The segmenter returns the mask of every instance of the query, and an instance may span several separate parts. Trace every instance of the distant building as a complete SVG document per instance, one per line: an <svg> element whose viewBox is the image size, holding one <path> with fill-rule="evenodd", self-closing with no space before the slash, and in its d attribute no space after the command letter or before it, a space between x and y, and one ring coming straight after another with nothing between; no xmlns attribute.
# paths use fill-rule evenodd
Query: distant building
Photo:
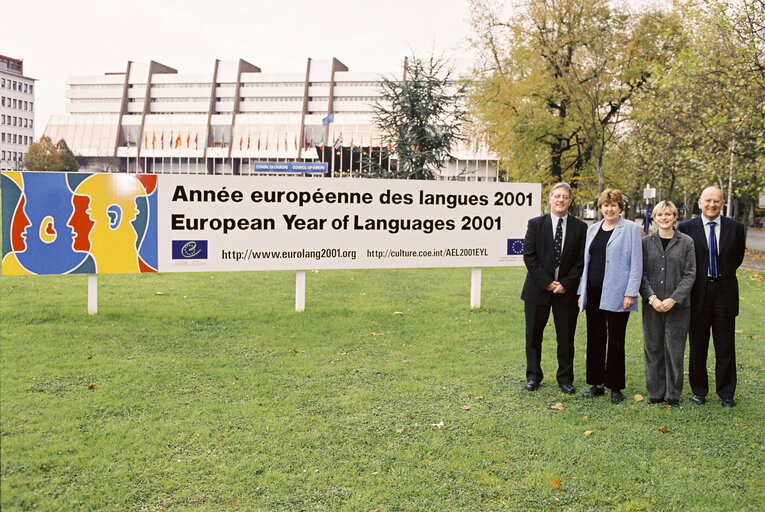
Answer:
<svg viewBox="0 0 765 512"><path fill-rule="evenodd" d="M249 174L255 161L326 161L333 176L364 173L363 155L378 159L385 165L396 165L395 160L382 162L381 134L373 123L373 105L380 96L381 74L351 71L339 60L315 60L308 58L305 70L289 73L264 73L256 66L243 60L236 62L214 61L210 75L185 75L159 62L139 63L128 62L125 71L96 76L71 77L68 82L66 115L51 117L44 133L54 140L64 139L80 161L82 168L125 172L216 174ZM495 179L495 157L490 154L487 146L476 141L462 141L453 148L455 158L442 169L442 178Z"/></svg>
<svg viewBox="0 0 765 512"><path fill-rule="evenodd" d="M34 79L23 75L23 61L0 55L0 171L13 170L22 170L24 157L34 138Z"/></svg>

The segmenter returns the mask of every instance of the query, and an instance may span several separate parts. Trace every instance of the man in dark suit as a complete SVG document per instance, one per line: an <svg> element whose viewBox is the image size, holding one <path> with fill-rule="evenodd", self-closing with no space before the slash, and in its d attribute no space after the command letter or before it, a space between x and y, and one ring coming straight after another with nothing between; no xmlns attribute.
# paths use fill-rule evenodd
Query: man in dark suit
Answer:
<svg viewBox="0 0 765 512"><path fill-rule="evenodd" d="M550 192L548 199L552 213L529 220L524 243L524 262L528 269L521 296L523 301L526 324L526 337L527 381L525 388L530 391L538 389L543 379L541 364L541 349L543 333L552 308L556 333L558 368L556 376L559 386L564 393L572 394L576 392L573 382L574 337L578 313L576 294L583 269L583 258L587 225L568 213L572 200L571 187L566 183L557 183Z"/></svg>
<svg viewBox="0 0 765 512"><path fill-rule="evenodd" d="M695 241L696 277L691 293L691 324L689 334L689 382L693 393L692 402L698 405L704 404L709 390L708 376L706 366L711 328L715 352L715 367L716 391L725 407L735 406L734 395L736 386L735 333L735 319L739 311L739 295L736 271L743 261L745 246L745 229L741 222L721 215L724 204L722 191L716 187L707 187L702 193L698 202L702 216L679 223L678 230L690 236Z"/></svg>

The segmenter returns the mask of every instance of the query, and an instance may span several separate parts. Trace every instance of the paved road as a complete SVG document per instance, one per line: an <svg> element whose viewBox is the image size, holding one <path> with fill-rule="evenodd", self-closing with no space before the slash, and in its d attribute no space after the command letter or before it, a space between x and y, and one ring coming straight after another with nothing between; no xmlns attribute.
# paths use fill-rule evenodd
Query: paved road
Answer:
<svg viewBox="0 0 765 512"><path fill-rule="evenodd" d="M752 228L750 227L747 231L747 238L746 245L747 249L754 249L760 251L765 251L765 229Z"/></svg>

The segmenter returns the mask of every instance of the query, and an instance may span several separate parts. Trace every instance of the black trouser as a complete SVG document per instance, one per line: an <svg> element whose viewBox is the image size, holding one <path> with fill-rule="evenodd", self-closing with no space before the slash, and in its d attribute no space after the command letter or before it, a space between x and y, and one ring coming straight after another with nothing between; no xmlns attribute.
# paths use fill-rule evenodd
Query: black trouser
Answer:
<svg viewBox="0 0 765 512"><path fill-rule="evenodd" d="M587 344L586 365L587 383L591 385L599 385L603 384L610 389L619 391L625 388L625 340L626 328L629 317L629 312L613 312L600 309L601 289L587 287L586 317L587 321Z"/></svg>
<svg viewBox="0 0 765 512"><path fill-rule="evenodd" d="M709 387L707 369L707 361L710 333L711 329L715 351L715 369L716 389L718 396L722 399L733 398L737 382L735 350L735 317L729 313L720 297L720 281L708 280L704 303L700 312L692 316L689 339L689 382L694 395L704 396L708 395Z"/></svg>
<svg viewBox="0 0 765 512"><path fill-rule="evenodd" d="M568 384L573 384L574 337L578 313L577 304L553 304L539 305L525 302L524 309L526 324L526 353L527 363L526 378L541 382L543 378L541 366L541 349L544 329L547 324L551 308L553 313L557 342L557 351L558 369L556 375L559 385Z"/></svg>

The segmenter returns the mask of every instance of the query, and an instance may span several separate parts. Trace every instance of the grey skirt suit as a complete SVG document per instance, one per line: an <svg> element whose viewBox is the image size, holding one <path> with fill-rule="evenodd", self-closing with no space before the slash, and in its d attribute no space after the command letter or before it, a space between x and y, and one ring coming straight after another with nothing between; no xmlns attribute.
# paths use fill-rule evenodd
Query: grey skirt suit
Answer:
<svg viewBox="0 0 765 512"><path fill-rule="evenodd" d="M696 263L693 240L687 235L676 231L664 250L658 231L643 238L642 242L643 260L643 273L640 291L643 301L643 326L646 386L650 398L659 399L679 400L682 391L684 375L683 370L683 360L690 319L690 293L696 277ZM671 297L677 304L669 311L664 313L658 312L648 302L650 295L656 295L660 301Z"/></svg>

